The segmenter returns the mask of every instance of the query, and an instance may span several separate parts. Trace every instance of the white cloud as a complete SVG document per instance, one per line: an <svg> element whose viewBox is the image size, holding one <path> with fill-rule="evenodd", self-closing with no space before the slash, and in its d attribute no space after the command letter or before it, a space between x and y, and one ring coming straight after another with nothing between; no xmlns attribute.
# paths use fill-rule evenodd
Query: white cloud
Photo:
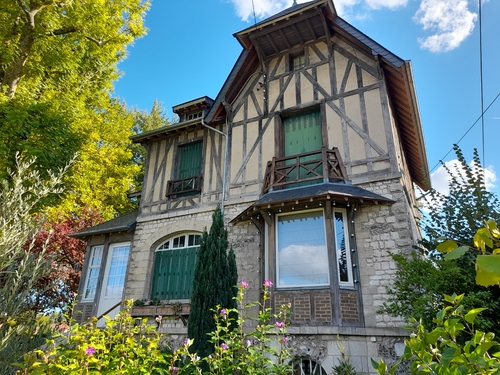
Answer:
<svg viewBox="0 0 500 375"><path fill-rule="evenodd" d="M376 9L384 8L395 9L397 8L406 6L408 2L408 0L366 0L366 4L371 8Z"/></svg>
<svg viewBox="0 0 500 375"><path fill-rule="evenodd" d="M422 0L419 8L415 15L415 20L422 25L424 30L428 30L434 34L424 38L419 38L419 42L422 48L427 49L433 52L447 52L459 46L473 31L477 15L469 10L467 0Z"/></svg>
<svg viewBox="0 0 500 375"><path fill-rule="evenodd" d="M432 35L419 39L420 46L433 52L447 52L459 46L472 32L477 18L477 14L469 10L468 0L421 0L419 8L414 17L415 21L427 31ZM273 15L292 5L293 0L229 0L234 6L237 14L242 20L254 23L254 17L257 22ZM393 10L407 6L409 0L335 0L334 2L337 12L340 16L359 20L366 17L366 10L387 8ZM298 4L309 0L298 0Z"/></svg>
<svg viewBox="0 0 500 375"><path fill-rule="evenodd" d="M448 194L448 185L450 178L449 174L443 166L440 166L436 171L431 174L432 187L439 192L443 194ZM492 166L490 166L484 169L485 177L485 181L486 189L490 191L495 187L496 178L496 174ZM461 177L457 175L457 171L455 167L458 163L458 160L454 159L449 161L445 163L446 167L457 177Z"/></svg>
<svg viewBox="0 0 500 375"><path fill-rule="evenodd" d="M237 15L244 21L254 22L254 10L257 20L273 15L287 7L293 3L289 0L252 0L231 0L235 7Z"/></svg>

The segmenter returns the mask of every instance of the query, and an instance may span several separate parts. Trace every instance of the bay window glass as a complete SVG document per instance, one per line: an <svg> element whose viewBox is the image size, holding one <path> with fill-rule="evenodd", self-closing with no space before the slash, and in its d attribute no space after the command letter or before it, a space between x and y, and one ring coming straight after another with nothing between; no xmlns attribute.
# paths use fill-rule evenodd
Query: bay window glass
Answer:
<svg viewBox="0 0 500 375"><path fill-rule="evenodd" d="M335 245L338 276L340 285L353 285L352 275L351 256L350 258L349 240L346 229L346 219L345 210L334 210L334 223Z"/></svg>
<svg viewBox="0 0 500 375"><path fill-rule="evenodd" d="M88 268L84 291L83 300L89 300L94 299L96 291L100 269L102 260L103 252L103 246L94 246L91 250L91 255Z"/></svg>
<svg viewBox="0 0 500 375"><path fill-rule="evenodd" d="M277 271L278 287L328 286L330 282L328 262L328 255L325 234L325 223L322 209L291 214L277 215Z"/></svg>
<svg viewBox="0 0 500 375"><path fill-rule="evenodd" d="M124 285L130 247L130 244L125 244L121 245L116 245L112 246L111 258L106 285L105 294L106 297L120 297L122 296Z"/></svg>
<svg viewBox="0 0 500 375"><path fill-rule="evenodd" d="M151 297L159 300L188 299L191 297L194 273L200 242L200 234L184 234L169 239L156 248L155 254L155 258L152 290Z"/></svg>

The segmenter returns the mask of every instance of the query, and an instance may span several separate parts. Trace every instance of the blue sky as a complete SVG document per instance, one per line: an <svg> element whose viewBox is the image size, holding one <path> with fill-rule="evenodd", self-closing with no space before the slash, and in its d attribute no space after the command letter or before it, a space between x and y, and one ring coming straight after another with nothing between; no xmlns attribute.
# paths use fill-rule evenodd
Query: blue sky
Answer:
<svg viewBox="0 0 500 375"><path fill-rule="evenodd" d="M478 1L468 0L333 0L339 15L401 58L412 61L413 70L428 154L429 167L433 168L472 125L481 114L480 99ZM124 75L115 83L115 94L131 106L148 111L157 98L171 115L172 106L205 95L215 98L241 51L241 47L232 34L253 24L252 0L196 0L182 1L154 0L146 18L146 25L149 29L148 35L137 41L129 50L129 57L118 66ZM482 21L484 108L488 106L500 92L500 29L497 22L500 17L500 0L489 0L482 3L483 16ZM500 171L500 159L497 155L500 144L500 97L484 116L485 142L484 153L490 181L494 186L495 172ZM253 0L257 22L292 4L292 0ZM459 144L469 160L474 148L478 148L482 157L483 153L481 125L481 120ZM433 185L439 188L444 181L441 172L434 170ZM449 161L455 157L452 151L444 160ZM499 193L498 185L493 190Z"/></svg>

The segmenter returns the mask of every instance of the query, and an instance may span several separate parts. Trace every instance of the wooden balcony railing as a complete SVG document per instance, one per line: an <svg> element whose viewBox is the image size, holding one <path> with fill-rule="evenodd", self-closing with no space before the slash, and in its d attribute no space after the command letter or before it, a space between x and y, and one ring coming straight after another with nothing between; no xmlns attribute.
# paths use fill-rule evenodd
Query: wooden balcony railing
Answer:
<svg viewBox="0 0 500 375"><path fill-rule="evenodd" d="M176 195L187 195L201 192L202 182L202 175L197 175L199 176L195 176L177 180L169 180L167 183L167 188L166 197L170 197Z"/></svg>
<svg viewBox="0 0 500 375"><path fill-rule="evenodd" d="M319 150L280 158L273 157L273 159L267 163L262 192L263 193L280 188L285 188L290 185L304 183L308 182L313 183L316 181L321 182L335 182L347 180L347 174L338 149L335 147L330 150L324 147Z"/></svg>

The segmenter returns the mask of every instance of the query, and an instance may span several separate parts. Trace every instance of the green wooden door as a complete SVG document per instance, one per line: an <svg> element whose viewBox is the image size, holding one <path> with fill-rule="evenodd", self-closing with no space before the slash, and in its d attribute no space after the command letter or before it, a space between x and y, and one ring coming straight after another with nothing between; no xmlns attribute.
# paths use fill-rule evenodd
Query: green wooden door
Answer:
<svg viewBox="0 0 500 375"><path fill-rule="evenodd" d="M322 134L321 115L319 110L317 111L309 112L295 117L285 118L283 122L284 126L284 157L314 151L320 151L322 145ZM299 158L301 162L313 160L321 158L320 152L318 154ZM318 183L318 180L301 183L288 185L288 187L294 187ZM312 177L312 175L308 175L304 169L301 169L299 175L300 179ZM295 170L289 178L291 180L295 179L297 173ZM322 167L317 167L314 172L322 174ZM289 160L286 164L294 164L296 160Z"/></svg>

